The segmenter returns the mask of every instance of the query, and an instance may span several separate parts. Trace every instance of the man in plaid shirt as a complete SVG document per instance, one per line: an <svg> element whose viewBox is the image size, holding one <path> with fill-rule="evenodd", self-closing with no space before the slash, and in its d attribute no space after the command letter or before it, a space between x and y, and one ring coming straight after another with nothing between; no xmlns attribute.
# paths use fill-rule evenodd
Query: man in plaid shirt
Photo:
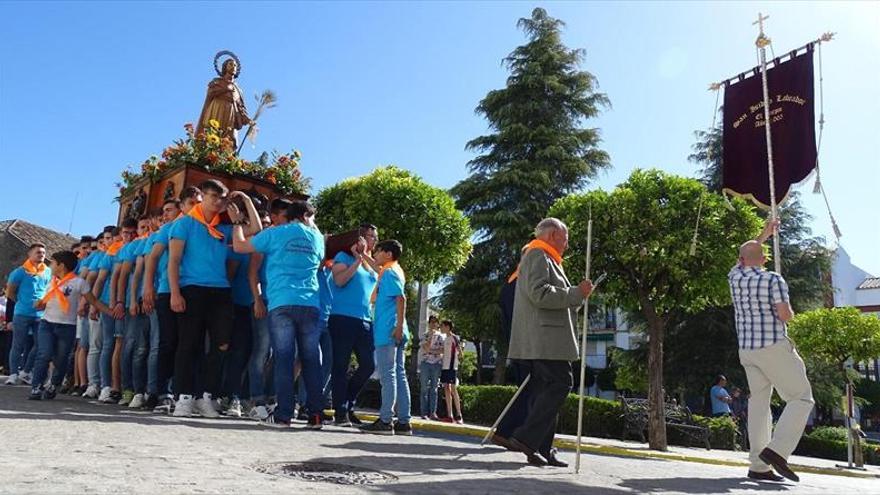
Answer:
<svg viewBox="0 0 880 495"><path fill-rule="evenodd" d="M814 402L804 364L786 333L786 323L794 316L790 304L787 284L780 274L764 270L766 260L762 244L778 230L779 221L769 221L758 238L746 242L740 247L738 264L731 270L728 276L734 306L740 361L745 370L751 394L748 410L748 428L751 466L747 477L755 479L780 481L784 478L773 473L770 466L787 478L798 482L798 477L788 466L787 459L799 442ZM786 405L771 438L770 400L774 387Z"/></svg>

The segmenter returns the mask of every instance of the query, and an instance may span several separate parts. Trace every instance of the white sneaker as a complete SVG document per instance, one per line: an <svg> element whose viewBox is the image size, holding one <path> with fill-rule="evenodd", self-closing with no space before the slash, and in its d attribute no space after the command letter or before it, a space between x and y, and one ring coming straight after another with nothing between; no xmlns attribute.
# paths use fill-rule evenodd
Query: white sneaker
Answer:
<svg viewBox="0 0 880 495"><path fill-rule="evenodd" d="M242 418L242 409L240 399L234 398L230 403L226 411L226 415L231 417Z"/></svg>
<svg viewBox="0 0 880 495"><path fill-rule="evenodd" d="M93 385L89 385L86 390L81 397L89 399L94 399L98 398L99 394L99 391L97 386Z"/></svg>
<svg viewBox="0 0 880 495"><path fill-rule="evenodd" d="M98 402L105 403L112 403L111 394L111 387L103 387L100 392L98 398Z"/></svg>
<svg viewBox="0 0 880 495"><path fill-rule="evenodd" d="M175 417L193 417L193 400L192 396L188 395L181 395L176 403L173 414L171 414Z"/></svg>
<svg viewBox="0 0 880 495"><path fill-rule="evenodd" d="M214 401L211 399L211 395L206 392L202 398L195 401L196 410L202 417L207 418L219 418L220 414L215 407Z"/></svg>
<svg viewBox="0 0 880 495"><path fill-rule="evenodd" d="M19 380L23 383L29 385L31 385L32 377L33 376L29 373L23 372L19 375Z"/></svg>
<svg viewBox="0 0 880 495"><path fill-rule="evenodd" d="M18 385L19 383L19 378L18 374L13 374L9 376L5 382L5 385Z"/></svg>
<svg viewBox="0 0 880 495"><path fill-rule="evenodd" d="M265 405L254 406L249 412L248 415L249 418L258 421L262 421L269 417L269 412Z"/></svg>
<svg viewBox="0 0 880 495"><path fill-rule="evenodd" d="M130 408L135 409L139 409L143 407L145 403L145 398L143 394L135 394L128 406Z"/></svg>

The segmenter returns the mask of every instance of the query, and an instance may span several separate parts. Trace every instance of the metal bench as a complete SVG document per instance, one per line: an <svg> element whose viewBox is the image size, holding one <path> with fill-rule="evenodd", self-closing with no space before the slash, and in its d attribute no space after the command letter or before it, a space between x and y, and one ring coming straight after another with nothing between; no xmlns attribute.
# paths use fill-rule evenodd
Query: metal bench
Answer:
<svg viewBox="0 0 880 495"><path fill-rule="evenodd" d="M709 438L710 433L708 428L695 423L691 411L685 406L667 402L664 406L665 423L667 428L676 430L693 439L704 444L707 450L711 449ZM642 442L646 442L646 434L648 427L648 399L620 397L620 401L622 406L624 422L624 428L623 435L625 440L632 434Z"/></svg>

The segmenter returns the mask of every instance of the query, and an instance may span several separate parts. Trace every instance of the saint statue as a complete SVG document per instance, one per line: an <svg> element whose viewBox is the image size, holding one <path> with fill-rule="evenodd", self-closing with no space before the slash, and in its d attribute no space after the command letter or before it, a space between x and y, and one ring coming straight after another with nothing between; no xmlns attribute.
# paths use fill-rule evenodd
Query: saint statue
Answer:
<svg viewBox="0 0 880 495"><path fill-rule="evenodd" d="M240 75L240 61L231 51L221 51L215 57L214 62L215 70L219 76L209 83L206 97L202 111L197 123L196 134L203 133L208 126L211 119L219 121L220 136L232 139L237 149L237 131L246 125L250 125L254 123L248 115L241 90L235 82L236 78ZM222 67L218 67L218 63L222 56L228 56L222 63Z"/></svg>

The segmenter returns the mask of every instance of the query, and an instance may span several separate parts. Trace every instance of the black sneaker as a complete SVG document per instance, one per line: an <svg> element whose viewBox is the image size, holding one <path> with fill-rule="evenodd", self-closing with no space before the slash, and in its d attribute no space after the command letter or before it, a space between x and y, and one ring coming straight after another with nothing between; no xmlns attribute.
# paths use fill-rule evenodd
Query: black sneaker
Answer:
<svg viewBox="0 0 880 495"><path fill-rule="evenodd" d="M411 436L413 435L413 431L411 423L400 423L399 421L395 421L393 426L395 435L400 435Z"/></svg>
<svg viewBox="0 0 880 495"><path fill-rule="evenodd" d="M317 430L322 429L323 425L322 414L313 414L308 417L307 428Z"/></svg>
<svg viewBox="0 0 880 495"><path fill-rule="evenodd" d="M43 396L43 392L42 390L38 388L33 388L35 389L32 389L28 398L28 400L42 400Z"/></svg>
<svg viewBox="0 0 880 495"><path fill-rule="evenodd" d="M172 397L166 396L165 398L161 399L157 405L153 409L153 413L171 415L174 410L175 403Z"/></svg>
<svg viewBox="0 0 880 495"><path fill-rule="evenodd" d="M333 420L333 425L339 427L352 427L352 423L345 417L335 417L334 422Z"/></svg>
<svg viewBox="0 0 880 495"><path fill-rule="evenodd" d="M351 425L359 427L363 425L364 425L363 421L358 418L353 411L349 411L347 415L348 420Z"/></svg>
<svg viewBox="0 0 880 495"><path fill-rule="evenodd" d="M110 399L111 403L118 403L122 398L122 394L120 391L112 390L110 394Z"/></svg>
<svg viewBox="0 0 880 495"><path fill-rule="evenodd" d="M147 398L143 407L144 410L151 411L159 404L158 396L150 394Z"/></svg>
<svg viewBox="0 0 880 495"><path fill-rule="evenodd" d="M365 433L369 433L385 435L394 435L395 433L394 428L391 423L384 423L381 419L377 419L375 422L368 424L363 425L359 427L360 431Z"/></svg>
<svg viewBox="0 0 880 495"><path fill-rule="evenodd" d="M48 400L51 400L55 398L57 393L54 385L49 385L51 386L48 386L44 393L44 398Z"/></svg>
<svg viewBox="0 0 880 495"><path fill-rule="evenodd" d="M301 408L295 416L297 421L309 421L311 420L311 416L305 411L305 408Z"/></svg>

